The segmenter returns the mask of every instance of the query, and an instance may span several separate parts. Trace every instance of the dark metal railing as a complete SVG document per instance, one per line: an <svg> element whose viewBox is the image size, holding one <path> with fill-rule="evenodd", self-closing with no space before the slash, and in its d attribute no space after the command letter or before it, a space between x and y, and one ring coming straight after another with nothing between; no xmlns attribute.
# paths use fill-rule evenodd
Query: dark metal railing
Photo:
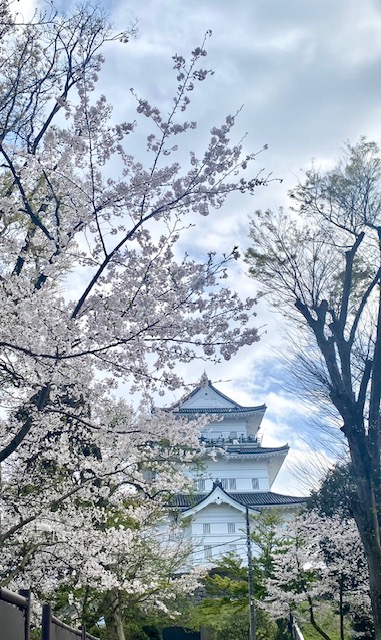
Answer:
<svg viewBox="0 0 381 640"><path fill-rule="evenodd" d="M235 437L231 436L224 437L220 436L218 437L213 437L201 436L200 441L206 446L215 446L238 445L247 445L256 447L260 447L261 443L260 438L253 436L239 436Z"/></svg>
<svg viewBox="0 0 381 640"><path fill-rule="evenodd" d="M17 594L3 587L0 587L0 620L1 640L30 640L30 590L22 590Z"/></svg>
<svg viewBox="0 0 381 640"><path fill-rule="evenodd" d="M290 611L288 628L293 640L304 640L304 637L291 612Z"/></svg>
<svg viewBox="0 0 381 640"><path fill-rule="evenodd" d="M0 587L0 634L1 640L30 640L30 590L20 590L18 594L3 587ZM42 612L41 629L41 640L79 640L100 640L87 632L85 627L77 629L71 627L57 618L52 613L52 608L50 604L44 604Z"/></svg>
<svg viewBox="0 0 381 640"><path fill-rule="evenodd" d="M81 638L81 640L100 640L87 632L85 627L83 625L79 630L71 627L57 618L52 613L52 608L50 604L43 604L42 621L41 640L76 640L77 638Z"/></svg>

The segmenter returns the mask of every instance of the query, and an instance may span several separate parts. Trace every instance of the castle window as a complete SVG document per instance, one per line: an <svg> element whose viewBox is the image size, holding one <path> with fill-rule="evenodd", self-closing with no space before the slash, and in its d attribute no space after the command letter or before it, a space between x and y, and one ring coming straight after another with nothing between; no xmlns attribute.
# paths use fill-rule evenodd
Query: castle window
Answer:
<svg viewBox="0 0 381 640"><path fill-rule="evenodd" d="M156 472L152 470L147 470L143 472L143 477L146 482L154 482L156 478Z"/></svg>
<svg viewBox="0 0 381 640"><path fill-rule="evenodd" d="M196 486L197 490L201 491L205 491L205 479L197 479L196 484Z"/></svg>
<svg viewBox="0 0 381 640"><path fill-rule="evenodd" d="M254 490L258 490L259 488L259 478L252 478L252 487Z"/></svg>
<svg viewBox="0 0 381 640"><path fill-rule="evenodd" d="M212 546L210 545L205 545L204 548L204 557L208 559L212 558Z"/></svg>
<svg viewBox="0 0 381 640"><path fill-rule="evenodd" d="M222 478L221 481L222 487L224 490L228 490L229 486L229 479L225 478Z"/></svg>
<svg viewBox="0 0 381 640"><path fill-rule="evenodd" d="M229 522L228 525L228 533L235 533L235 523L233 522Z"/></svg>
<svg viewBox="0 0 381 640"><path fill-rule="evenodd" d="M229 490L236 490L237 488L236 483L236 479L232 478L230 478L229 481Z"/></svg>
<svg viewBox="0 0 381 640"><path fill-rule="evenodd" d="M211 527L210 523L203 523L203 534L210 534L211 532Z"/></svg>

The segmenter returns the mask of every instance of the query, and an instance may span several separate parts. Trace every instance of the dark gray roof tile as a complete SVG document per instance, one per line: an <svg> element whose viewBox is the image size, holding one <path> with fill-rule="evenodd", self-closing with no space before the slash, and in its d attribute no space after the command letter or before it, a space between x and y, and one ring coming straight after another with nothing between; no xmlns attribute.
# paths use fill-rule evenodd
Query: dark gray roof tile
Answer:
<svg viewBox="0 0 381 640"><path fill-rule="evenodd" d="M243 407L239 406L233 407L207 408L203 407L195 408L172 407L169 409L177 414L184 415L207 414L238 414L251 413L260 411L264 411L266 408L265 404L257 406Z"/></svg>
<svg viewBox="0 0 381 640"><path fill-rule="evenodd" d="M276 493L270 491L264 492L238 493L229 493L225 491L225 493L242 505L251 507L270 506L283 506L301 504L306 501L306 497L296 496L288 496ZM204 493L202 494L178 494L171 497L168 506L183 509L189 509L194 507L201 503L210 494Z"/></svg>

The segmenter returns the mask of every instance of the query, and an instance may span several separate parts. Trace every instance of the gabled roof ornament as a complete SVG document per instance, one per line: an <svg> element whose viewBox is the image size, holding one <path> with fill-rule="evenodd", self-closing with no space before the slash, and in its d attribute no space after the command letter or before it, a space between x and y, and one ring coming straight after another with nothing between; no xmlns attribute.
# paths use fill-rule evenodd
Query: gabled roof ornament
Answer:
<svg viewBox="0 0 381 640"><path fill-rule="evenodd" d="M209 380L205 370L204 371L200 379L200 387L207 387L209 384Z"/></svg>

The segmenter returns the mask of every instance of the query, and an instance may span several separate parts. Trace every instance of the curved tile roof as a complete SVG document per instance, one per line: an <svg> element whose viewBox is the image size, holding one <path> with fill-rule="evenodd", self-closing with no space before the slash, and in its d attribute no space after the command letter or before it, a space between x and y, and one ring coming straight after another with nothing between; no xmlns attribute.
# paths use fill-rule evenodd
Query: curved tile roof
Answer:
<svg viewBox="0 0 381 640"><path fill-rule="evenodd" d="M267 408L265 404L257 406L245 407L239 404L214 387L211 382L206 376L202 376L201 384L195 387L191 392L184 396L178 401L170 407L167 410L186 415L203 414L201 413L212 414L225 414L250 413L258 411L263 411ZM183 408L183 404L188 401L203 388L208 388L221 398L228 401L233 406L229 407L211 408Z"/></svg>
<svg viewBox="0 0 381 640"><path fill-rule="evenodd" d="M228 496L242 505L251 507L282 506L302 504L306 501L306 497L296 496L287 496L269 491L265 492L237 493L229 493L225 491ZM168 506L185 510L199 505L211 493L178 494L171 497Z"/></svg>
<svg viewBox="0 0 381 640"><path fill-rule="evenodd" d="M195 387L192 391L184 396L171 407L172 411L173 410L181 409L181 405L185 402L189 400L200 391L200 389L208 387L215 393L223 399L228 401L235 406L231 409L239 408L243 407L214 387L210 381L206 376L202 376L201 383Z"/></svg>
<svg viewBox="0 0 381 640"><path fill-rule="evenodd" d="M267 405L263 404L261 405L248 407L244 407L237 405L233 407L209 408L184 408L177 406L171 407L171 410L184 415L192 414L233 414L233 415L237 414L254 413L252 412L264 411Z"/></svg>
<svg viewBox="0 0 381 640"><path fill-rule="evenodd" d="M277 447L267 447L257 446L249 447L251 446L246 446L232 445L234 446L229 445L221 448L228 453L232 454L243 455L247 454L264 455L276 453L288 452L289 448L288 444Z"/></svg>

